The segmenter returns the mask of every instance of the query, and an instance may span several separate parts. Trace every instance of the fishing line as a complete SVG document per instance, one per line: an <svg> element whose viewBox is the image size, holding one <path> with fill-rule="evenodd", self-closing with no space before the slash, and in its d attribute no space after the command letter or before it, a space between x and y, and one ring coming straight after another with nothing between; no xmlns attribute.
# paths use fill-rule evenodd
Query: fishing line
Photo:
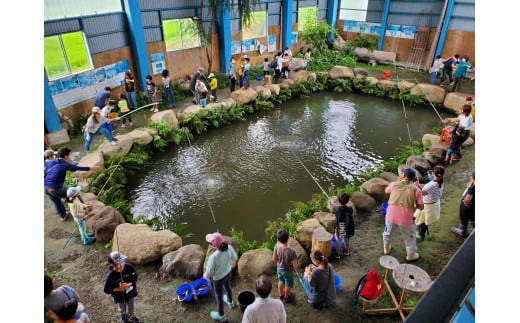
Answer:
<svg viewBox="0 0 520 323"><path fill-rule="evenodd" d="M429 98L429 97L424 91L421 87L419 87L423 94L426 98L431 106L434 110L437 115L441 121L442 124L445 125L445 123L443 119L438 112L434 105ZM417 79L415 79L415 80L418 86L419 84L419 83Z"/></svg>
<svg viewBox="0 0 520 323"><path fill-rule="evenodd" d="M329 195L328 195L318 182L316 179L307 168L299 158L291 151L290 151L293 156L294 156L307 172L312 179L317 185L321 190L323 194L328 198L326 199L330 199Z"/></svg>
<svg viewBox="0 0 520 323"><path fill-rule="evenodd" d="M412 140L411 134L410 130L407 116L406 111L404 100L404 99L401 95L401 101L403 109L403 112L406 123L409 139L411 150L412 155L414 154ZM399 84L400 83L399 78L399 76L397 72L397 67L394 62L394 69L396 76L397 81L396 83L400 94L402 94L402 90Z"/></svg>
<svg viewBox="0 0 520 323"><path fill-rule="evenodd" d="M212 210L212 206L208 198L206 198L207 200L207 202L209 206L210 210L214 223L215 223L217 232L219 232L219 227L214 215L213 208Z"/></svg>

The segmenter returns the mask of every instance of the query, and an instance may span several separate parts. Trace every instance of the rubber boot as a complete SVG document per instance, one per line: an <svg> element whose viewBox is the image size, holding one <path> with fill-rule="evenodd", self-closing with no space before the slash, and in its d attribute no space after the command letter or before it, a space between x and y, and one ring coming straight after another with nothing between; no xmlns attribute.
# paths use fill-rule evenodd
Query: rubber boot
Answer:
<svg viewBox="0 0 520 323"><path fill-rule="evenodd" d="M128 322L128 318L127 314L121 314L121 323L128 323L129 321Z"/></svg>
<svg viewBox="0 0 520 323"><path fill-rule="evenodd" d="M391 245L390 242L388 242L384 241L384 254L387 255L389 254L391 249Z"/></svg>

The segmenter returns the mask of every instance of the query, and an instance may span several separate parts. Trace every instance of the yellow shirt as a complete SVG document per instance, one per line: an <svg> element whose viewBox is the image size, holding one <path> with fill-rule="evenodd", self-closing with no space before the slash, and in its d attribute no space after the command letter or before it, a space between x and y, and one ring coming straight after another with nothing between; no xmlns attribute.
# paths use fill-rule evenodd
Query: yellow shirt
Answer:
<svg viewBox="0 0 520 323"><path fill-rule="evenodd" d="M210 90L214 90L217 89L217 79L214 77L213 76L210 80Z"/></svg>

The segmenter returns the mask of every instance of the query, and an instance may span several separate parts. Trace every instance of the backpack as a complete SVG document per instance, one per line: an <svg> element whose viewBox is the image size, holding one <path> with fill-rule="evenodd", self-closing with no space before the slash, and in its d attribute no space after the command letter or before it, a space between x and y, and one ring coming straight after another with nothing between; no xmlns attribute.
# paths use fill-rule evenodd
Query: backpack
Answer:
<svg viewBox="0 0 520 323"><path fill-rule="evenodd" d="M355 295L356 303L360 296L369 301L376 300L381 294L384 290L384 285L382 281L381 277L374 269L369 269L366 274L362 276L358 282L357 286L355 290Z"/></svg>
<svg viewBox="0 0 520 323"><path fill-rule="evenodd" d="M268 68L276 68L277 66L277 60L276 56L273 60L273 61L270 62L268 66L270 67Z"/></svg>

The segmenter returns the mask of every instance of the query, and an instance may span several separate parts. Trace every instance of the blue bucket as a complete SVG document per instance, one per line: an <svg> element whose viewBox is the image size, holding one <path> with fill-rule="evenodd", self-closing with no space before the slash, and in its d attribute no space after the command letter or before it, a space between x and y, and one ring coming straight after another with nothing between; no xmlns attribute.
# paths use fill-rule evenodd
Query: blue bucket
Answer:
<svg viewBox="0 0 520 323"><path fill-rule="evenodd" d="M335 274L334 278L335 282L335 287L337 293L339 291L342 280L342 278L337 274Z"/></svg>
<svg viewBox="0 0 520 323"><path fill-rule="evenodd" d="M178 287L176 291L177 297L177 299L181 302L188 302L192 300L193 298L192 285L188 283L184 283Z"/></svg>
<svg viewBox="0 0 520 323"><path fill-rule="evenodd" d="M203 296L209 293L210 288L210 284L208 280L204 278L200 278L196 280L195 280L191 286L192 287L192 291L195 295L199 296Z"/></svg>
<svg viewBox="0 0 520 323"><path fill-rule="evenodd" d="M334 234L331 235L332 246L331 244L331 249L335 250L336 248L336 238Z"/></svg>
<svg viewBox="0 0 520 323"><path fill-rule="evenodd" d="M256 80L261 80L262 79L262 75L258 74L256 76Z"/></svg>
<svg viewBox="0 0 520 323"><path fill-rule="evenodd" d="M385 201L382 205L382 215L384 219L386 217L386 213L388 205L387 201L386 203Z"/></svg>

